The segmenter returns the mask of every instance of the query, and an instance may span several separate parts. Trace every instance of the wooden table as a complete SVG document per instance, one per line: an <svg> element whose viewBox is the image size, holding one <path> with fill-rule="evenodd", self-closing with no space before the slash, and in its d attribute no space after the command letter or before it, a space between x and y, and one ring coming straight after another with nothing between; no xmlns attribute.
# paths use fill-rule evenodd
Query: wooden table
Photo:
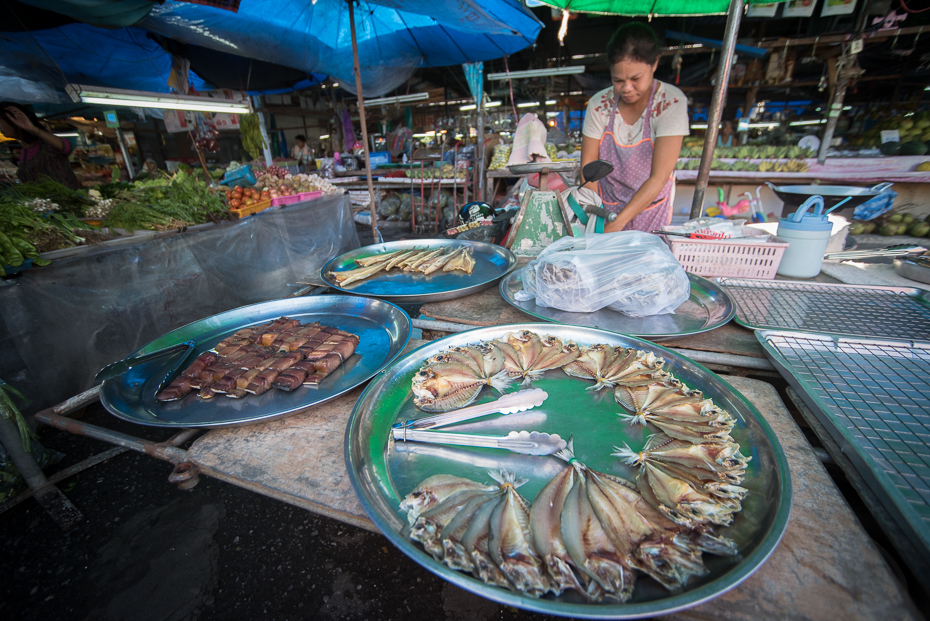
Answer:
<svg viewBox="0 0 930 621"><path fill-rule="evenodd" d="M674 615L675 619L734 619L752 621L775 618L913 619L912 604L799 430L773 387L763 381L728 376L726 380L754 404L773 428L786 453L794 488L791 517L783 540L768 561L740 586L705 604ZM289 417L255 425L210 431L191 446L188 457L206 474L362 528L377 531L353 493L344 461L344 432L353 407L361 392L361 387L337 399ZM411 341L406 352L425 342Z"/></svg>

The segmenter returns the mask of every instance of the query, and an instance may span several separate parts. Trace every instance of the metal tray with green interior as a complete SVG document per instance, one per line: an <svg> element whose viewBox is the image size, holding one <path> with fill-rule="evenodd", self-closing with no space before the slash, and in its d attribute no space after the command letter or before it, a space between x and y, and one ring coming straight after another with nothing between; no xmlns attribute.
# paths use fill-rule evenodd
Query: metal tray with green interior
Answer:
<svg viewBox="0 0 930 621"><path fill-rule="evenodd" d="M735 307L727 293L719 286L704 278L688 273L691 286L691 297L672 314L635 318L606 308L590 313L575 313L537 305L535 299L520 301L515 298L516 293L523 290L523 274L526 268L520 268L507 275L500 283L500 293L506 302L521 311L542 320L557 323L590 327L653 340L671 339L712 330L729 322L735 316Z"/></svg>
<svg viewBox="0 0 930 621"><path fill-rule="evenodd" d="M791 503L791 482L785 455L773 431L752 405L717 375L685 357L647 341L591 328L549 324L517 324L477 329L434 341L395 361L371 383L356 404L346 431L345 450L348 472L359 500L374 523L398 548L427 569L464 589L507 605L549 614L583 618L624 619L666 614L704 602L735 587L759 568L776 548L787 526ZM744 454L752 456L743 485L750 490L732 526L719 531L739 544L740 554L735 557L703 556L710 573L691 580L681 592L670 592L640 574L632 600L626 603L593 604L567 593L555 599L551 594L539 599L489 585L465 573L456 572L436 560L408 538L406 515L398 509L400 501L427 477L437 474L451 474L489 483L488 469L507 468L530 481L519 490L531 502L539 491L565 464L556 458L520 455L492 449L470 449L394 442L391 431L393 423L426 415L414 409L410 381L426 359L448 348L498 338L523 328L585 345L603 343L651 351L667 360L665 368L691 388L697 388L738 420L732 434ZM635 471L610 454L615 446L626 442L637 451L654 430L621 422L611 391L585 391L592 383L571 377L555 369L533 383L550 395L542 406L521 413L470 422L446 430L485 435L504 435L513 429L555 433L566 439L573 434L576 458L592 468L633 480ZM476 402L492 401L498 396L486 386Z"/></svg>
<svg viewBox="0 0 930 621"><path fill-rule="evenodd" d="M321 278L329 286L347 293L371 296L397 303L422 303L444 301L469 295L493 286L516 266L516 258L510 250L497 245L474 241L447 239L424 239L420 240L404 240L370 245L347 252L331 260L321 268ZM428 275L416 272L406 272L395 269L388 272L382 271L367 279L355 282L345 287L338 285L332 273L356 268L355 260L373 255L416 248L428 249L449 248L456 249L465 245L471 246L475 265L472 275L457 271L445 272L441 270Z"/></svg>
<svg viewBox="0 0 930 621"><path fill-rule="evenodd" d="M305 323L317 322L358 334L360 341L355 353L315 388L303 386L291 392L273 389L260 396L248 395L238 400L219 395L207 400L199 398L195 391L178 401L160 402L155 399L156 388L175 364L172 356L135 366L125 373L101 384L100 401L110 413L124 420L149 426L172 427L215 427L247 424L289 414L336 397L352 389L372 377L399 354L407 344L412 324L406 313L395 305L379 300L355 296L327 295L283 299L246 306L199 320L159 337L131 354L135 356L150 353L191 339L197 343L191 359L210 348L239 329L268 322L284 315Z"/></svg>

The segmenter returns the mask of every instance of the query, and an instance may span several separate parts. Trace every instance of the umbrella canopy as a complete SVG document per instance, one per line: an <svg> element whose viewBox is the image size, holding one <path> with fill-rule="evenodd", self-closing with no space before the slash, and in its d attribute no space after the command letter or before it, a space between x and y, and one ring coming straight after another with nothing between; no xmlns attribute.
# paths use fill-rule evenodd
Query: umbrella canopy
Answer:
<svg viewBox="0 0 930 621"><path fill-rule="evenodd" d="M359 63L366 96L385 94L406 82L416 68L424 66L444 66L498 58L521 50L534 42L542 24L516 0L466 0L454 3L419 0L374 0L359 2L355 10ZM251 0L241 4L237 13L214 8L165 0L136 25L182 42L303 70L328 74L350 90L354 90L353 58L349 28L348 6L345 0Z"/></svg>
<svg viewBox="0 0 930 621"><path fill-rule="evenodd" d="M136 27L113 29L100 28L80 23L72 23L53 28L28 32L7 32L0 34L0 89L7 98L27 103L44 102L49 103L70 101L62 89L67 82L153 92L170 92L167 82L171 67L171 53L191 60L190 82L199 91L220 88L247 91L251 94L307 88L326 79L326 74L309 74L299 70L245 58L196 46L188 46L167 40L153 40L145 30ZM33 88L23 88L27 81L32 83Z"/></svg>
<svg viewBox="0 0 930 621"><path fill-rule="evenodd" d="M614 15L635 16L651 15L656 16L680 16L726 14L730 4L729 0L540 0L546 5L575 12L582 12ZM773 0L747 0L746 4L759 4L772 3Z"/></svg>

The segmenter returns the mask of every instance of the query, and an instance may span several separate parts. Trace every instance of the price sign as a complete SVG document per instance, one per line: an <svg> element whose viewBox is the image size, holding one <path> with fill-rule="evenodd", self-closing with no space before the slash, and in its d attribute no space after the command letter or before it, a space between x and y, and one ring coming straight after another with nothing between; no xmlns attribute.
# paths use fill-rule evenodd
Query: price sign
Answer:
<svg viewBox="0 0 930 621"><path fill-rule="evenodd" d="M900 136L898 130L883 130L880 132L881 142L883 144L889 142L900 142Z"/></svg>

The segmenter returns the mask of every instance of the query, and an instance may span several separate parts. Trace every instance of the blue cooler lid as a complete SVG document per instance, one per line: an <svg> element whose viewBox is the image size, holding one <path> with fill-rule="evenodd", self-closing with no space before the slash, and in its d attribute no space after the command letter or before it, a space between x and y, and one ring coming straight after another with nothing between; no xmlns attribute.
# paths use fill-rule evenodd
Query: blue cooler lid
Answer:
<svg viewBox="0 0 930 621"><path fill-rule="evenodd" d="M779 229L783 229L815 232L828 231L832 230L832 223L828 220L828 215L823 213L824 203L822 196L812 196L799 207L798 211L790 215L779 220ZM816 206L814 212L810 214L806 213L812 204Z"/></svg>

